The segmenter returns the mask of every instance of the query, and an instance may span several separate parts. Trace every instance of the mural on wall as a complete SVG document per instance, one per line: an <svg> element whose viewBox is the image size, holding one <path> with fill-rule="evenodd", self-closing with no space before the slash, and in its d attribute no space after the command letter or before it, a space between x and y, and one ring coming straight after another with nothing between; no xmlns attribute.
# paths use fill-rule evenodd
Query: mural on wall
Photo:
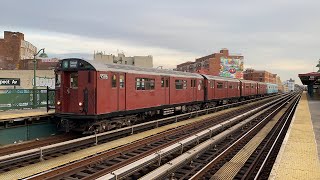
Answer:
<svg viewBox="0 0 320 180"><path fill-rule="evenodd" d="M243 58L237 58L225 57L221 57L220 60L220 69L219 76L226 77L234 78L243 79Z"/></svg>
<svg viewBox="0 0 320 180"><path fill-rule="evenodd" d="M36 77L36 86L39 87L45 87L49 86L50 89L54 89L55 87L55 78L43 77ZM32 78L32 86L34 83L33 84L34 80Z"/></svg>

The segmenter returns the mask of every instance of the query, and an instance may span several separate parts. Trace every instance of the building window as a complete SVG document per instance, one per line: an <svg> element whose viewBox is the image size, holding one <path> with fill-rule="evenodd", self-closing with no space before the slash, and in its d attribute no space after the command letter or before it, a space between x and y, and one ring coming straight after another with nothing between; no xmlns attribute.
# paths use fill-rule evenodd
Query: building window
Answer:
<svg viewBox="0 0 320 180"><path fill-rule="evenodd" d="M124 88L125 86L125 80L124 75L120 75L119 80L119 84L120 88Z"/></svg>
<svg viewBox="0 0 320 180"><path fill-rule="evenodd" d="M112 77L112 82L111 80L112 86L112 87L116 87L116 83L117 79L115 73Z"/></svg>
<svg viewBox="0 0 320 180"><path fill-rule="evenodd" d="M155 89L155 79L143 78L136 78L136 90L151 90Z"/></svg>
<svg viewBox="0 0 320 180"><path fill-rule="evenodd" d="M221 82L217 82L217 87L218 89L222 89L223 87L223 83Z"/></svg>
<svg viewBox="0 0 320 180"><path fill-rule="evenodd" d="M78 88L78 73L76 72L74 72L70 74L70 88Z"/></svg>

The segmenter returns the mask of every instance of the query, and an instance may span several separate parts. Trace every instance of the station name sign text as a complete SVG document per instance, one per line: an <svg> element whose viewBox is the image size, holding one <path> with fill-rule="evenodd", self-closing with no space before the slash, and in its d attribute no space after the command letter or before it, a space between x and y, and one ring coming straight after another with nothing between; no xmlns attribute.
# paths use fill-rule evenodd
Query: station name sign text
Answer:
<svg viewBox="0 0 320 180"><path fill-rule="evenodd" d="M0 86L20 86L20 78L0 78Z"/></svg>

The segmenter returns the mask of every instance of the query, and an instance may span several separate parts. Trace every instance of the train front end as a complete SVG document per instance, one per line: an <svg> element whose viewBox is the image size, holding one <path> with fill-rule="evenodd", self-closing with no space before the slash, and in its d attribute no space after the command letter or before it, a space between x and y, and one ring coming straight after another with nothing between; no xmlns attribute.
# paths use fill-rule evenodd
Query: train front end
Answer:
<svg viewBox="0 0 320 180"><path fill-rule="evenodd" d="M59 62L58 66L55 71L56 80L56 84L55 103L56 115L61 118L61 124L68 123L63 126L75 126L75 124L83 124L85 120L93 119L95 115L95 94L94 92L96 71L89 63L85 61L80 59L64 59Z"/></svg>

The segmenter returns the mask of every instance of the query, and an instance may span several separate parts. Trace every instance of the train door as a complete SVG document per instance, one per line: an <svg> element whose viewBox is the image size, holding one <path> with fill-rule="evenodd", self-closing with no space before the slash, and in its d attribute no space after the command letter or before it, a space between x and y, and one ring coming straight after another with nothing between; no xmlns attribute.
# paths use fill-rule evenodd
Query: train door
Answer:
<svg viewBox="0 0 320 180"><path fill-rule="evenodd" d="M124 73L120 73L116 74L118 75L119 82L117 88L117 93L118 99L117 97L118 104L117 102L118 106L118 111L126 110L126 74Z"/></svg>
<svg viewBox="0 0 320 180"><path fill-rule="evenodd" d="M170 78L168 77L164 77L162 78L163 80L164 91L165 97L164 95L165 99L165 104L170 104Z"/></svg>
<svg viewBox="0 0 320 180"><path fill-rule="evenodd" d="M211 81L210 86L211 95L211 99L215 99L215 81L213 80L209 80Z"/></svg>
<svg viewBox="0 0 320 180"><path fill-rule="evenodd" d="M197 85L196 79L191 79L191 83L192 93L192 100L195 101L197 100L197 87L196 83Z"/></svg>
<svg viewBox="0 0 320 180"><path fill-rule="evenodd" d="M210 86L209 88L210 84L210 81L208 80L204 80L204 82L202 83L204 83L203 87L204 91L204 100L207 101L208 99L209 93L208 93Z"/></svg>
<svg viewBox="0 0 320 180"><path fill-rule="evenodd" d="M77 71L73 71L71 72L65 71L64 74L62 81L64 89L62 89L63 93L63 99L62 106L64 111L67 112L78 112L78 108L77 110L78 104L78 73Z"/></svg>

